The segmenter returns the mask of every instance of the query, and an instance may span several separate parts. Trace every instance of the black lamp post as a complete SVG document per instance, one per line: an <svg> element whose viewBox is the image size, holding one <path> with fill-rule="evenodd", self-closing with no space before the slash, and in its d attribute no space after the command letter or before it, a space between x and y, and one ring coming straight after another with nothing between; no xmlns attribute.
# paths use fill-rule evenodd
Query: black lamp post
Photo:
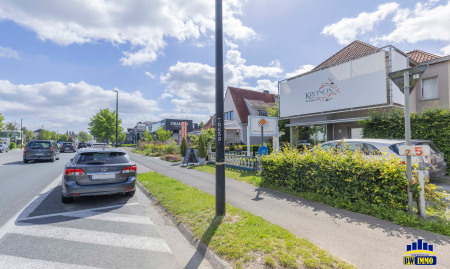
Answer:
<svg viewBox="0 0 450 269"><path fill-rule="evenodd" d="M115 142L115 146L117 149L118 131L118 90L116 89L114 90L112 90L116 92L116 131Z"/></svg>

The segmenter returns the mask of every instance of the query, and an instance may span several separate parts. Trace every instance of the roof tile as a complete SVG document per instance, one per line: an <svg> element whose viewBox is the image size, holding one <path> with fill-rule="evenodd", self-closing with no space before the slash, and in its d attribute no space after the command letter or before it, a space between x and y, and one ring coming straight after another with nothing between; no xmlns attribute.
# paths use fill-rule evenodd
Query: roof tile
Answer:
<svg viewBox="0 0 450 269"><path fill-rule="evenodd" d="M407 53L407 54L410 58L418 63L431 60L434 59L439 58L441 57L433 54L432 54L419 50L414 50L412 51Z"/></svg>
<svg viewBox="0 0 450 269"><path fill-rule="evenodd" d="M228 90L231 95L233 101L236 107L237 112L241 122L246 124L248 121L248 117L250 114L246 105L244 98L248 100L255 100L262 101L266 103L275 103L275 99L276 95L274 94L267 93L250 90L243 89L231 87L229 85Z"/></svg>

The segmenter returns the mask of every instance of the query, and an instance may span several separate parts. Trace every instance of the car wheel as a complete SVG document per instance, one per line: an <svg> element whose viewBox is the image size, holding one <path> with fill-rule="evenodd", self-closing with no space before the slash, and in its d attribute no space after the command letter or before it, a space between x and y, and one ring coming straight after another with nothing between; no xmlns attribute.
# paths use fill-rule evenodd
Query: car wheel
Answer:
<svg viewBox="0 0 450 269"><path fill-rule="evenodd" d="M24 159L23 161L24 163L28 163L28 160Z"/></svg>
<svg viewBox="0 0 450 269"><path fill-rule="evenodd" d="M62 203L65 204L66 204L74 202L74 197L66 197L62 196Z"/></svg>
<svg viewBox="0 0 450 269"><path fill-rule="evenodd" d="M54 154L53 157L51 160L51 162L55 162L56 157L55 156Z"/></svg>
<svg viewBox="0 0 450 269"><path fill-rule="evenodd" d="M126 196L134 196L134 195L136 191L137 190L132 190L134 191L126 192Z"/></svg>

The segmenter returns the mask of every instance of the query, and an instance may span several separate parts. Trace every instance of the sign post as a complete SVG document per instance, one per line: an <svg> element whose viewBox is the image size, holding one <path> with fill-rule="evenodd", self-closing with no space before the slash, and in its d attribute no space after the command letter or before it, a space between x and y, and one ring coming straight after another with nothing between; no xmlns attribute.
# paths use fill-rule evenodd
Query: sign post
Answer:
<svg viewBox="0 0 450 269"><path fill-rule="evenodd" d="M429 65L423 65L393 72L388 74L389 78L403 91L405 99L405 141L406 146L411 146L411 139L410 116L410 95L414 89L414 88ZM412 183L412 178L411 155L406 155L406 171L407 179L410 184ZM408 199L408 210L411 215L413 215L413 198L411 193L409 185L407 189Z"/></svg>
<svg viewBox="0 0 450 269"><path fill-rule="evenodd" d="M181 142L183 138L187 139L187 127L188 123L186 122L181 122Z"/></svg>

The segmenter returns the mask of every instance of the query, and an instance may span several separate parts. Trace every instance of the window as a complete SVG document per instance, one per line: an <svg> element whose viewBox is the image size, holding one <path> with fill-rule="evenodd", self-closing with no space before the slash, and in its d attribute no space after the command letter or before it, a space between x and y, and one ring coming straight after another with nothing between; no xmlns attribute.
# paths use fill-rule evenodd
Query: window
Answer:
<svg viewBox="0 0 450 269"><path fill-rule="evenodd" d="M328 152L332 150L335 150L336 148L337 142L333 142L329 143L323 144L318 147L322 148L325 152Z"/></svg>
<svg viewBox="0 0 450 269"><path fill-rule="evenodd" d="M91 152L87 153L83 153L78 156L76 163L78 164L82 163L86 164L90 164L87 162L104 162L104 164L120 164L129 163L129 159L126 153L120 152Z"/></svg>
<svg viewBox="0 0 450 269"><path fill-rule="evenodd" d="M366 150L366 154L368 155L381 155L381 152L374 146L370 144L365 144L367 152Z"/></svg>
<svg viewBox="0 0 450 269"><path fill-rule="evenodd" d="M363 147L362 143L358 142L346 142L344 143L340 143L340 147L341 151L345 149L347 149L351 151L351 152L360 151L364 148Z"/></svg>
<svg viewBox="0 0 450 269"><path fill-rule="evenodd" d="M224 120L233 120L233 111L229 111L229 112L224 113Z"/></svg>
<svg viewBox="0 0 450 269"><path fill-rule="evenodd" d="M438 78L436 75L436 77L425 79L422 80L422 100L431 99L439 98L438 83Z"/></svg>

